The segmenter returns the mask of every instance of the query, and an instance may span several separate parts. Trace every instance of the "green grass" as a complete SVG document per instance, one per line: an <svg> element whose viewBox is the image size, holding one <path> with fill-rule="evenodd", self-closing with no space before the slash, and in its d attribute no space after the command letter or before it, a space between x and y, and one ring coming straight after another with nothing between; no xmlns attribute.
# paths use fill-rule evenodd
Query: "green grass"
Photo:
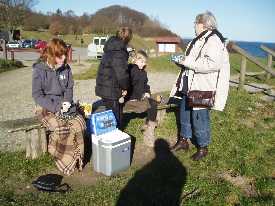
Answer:
<svg viewBox="0 0 275 206"><path fill-rule="evenodd" d="M89 60L90 65L91 64L89 69L84 72L83 72L79 74L74 74L73 77L75 80L81 80L94 79L96 78L99 62L99 60Z"/></svg>
<svg viewBox="0 0 275 206"><path fill-rule="evenodd" d="M163 72L174 73L178 73L180 70L180 68L174 64L174 63L170 61L170 55L163 55L165 56L161 56L149 58L148 64L148 68L147 71L152 72Z"/></svg>
<svg viewBox="0 0 275 206"><path fill-rule="evenodd" d="M71 192L65 194L37 192L33 190L29 191L25 189L26 185L30 185L31 180L37 176L54 167L50 156L45 156L37 160L24 160L24 153L0 153L0 197L1 205L116 205L121 193L131 202L126 205L147 205L138 203L146 199L145 192L151 196L150 200L155 200L155 205L173 205L171 198L176 195L185 194L195 190L200 191L195 195L184 199L182 205L270 205L274 205L275 191L274 169L275 155L275 103L262 102L257 95L250 95L243 91L231 89L227 106L224 112L211 111L212 144L210 144L208 157L200 162L194 162L189 158L195 151L194 146L188 153L180 152L155 159L143 167L133 164L130 169L114 177L100 177L95 185L85 186L80 185ZM245 176L252 179L259 195L258 197L250 198L245 196L240 189L217 177L217 175L229 170L235 174ZM167 140L176 137L177 128L174 112L169 112L161 126L157 128L157 135ZM142 140L142 134L139 129L144 120L139 118L131 119L125 131L136 138L136 144L140 144ZM136 195L140 198L135 199Z"/></svg>
<svg viewBox="0 0 275 206"><path fill-rule="evenodd" d="M236 53L232 53L231 55L230 53L230 60L231 70L231 74L235 74L240 73L241 57L241 55ZM264 71L263 69L254 63L248 60L247 61L247 72L259 72ZM267 58L257 58L260 62L266 65L267 65ZM275 62L273 62L273 68L275 68Z"/></svg>
<svg viewBox="0 0 275 206"><path fill-rule="evenodd" d="M153 38L144 38L137 35L133 35L133 39L131 40L130 45L131 45L137 50L144 49L142 50L147 50L147 52L151 49L155 49L155 42Z"/></svg>
<svg viewBox="0 0 275 206"><path fill-rule="evenodd" d="M18 61L14 61L8 60L0 59L0 73L11 70L16 69L23 67L23 66L22 62Z"/></svg>
<svg viewBox="0 0 275 206"><path fill-rule="evenodd" d="M84 40L83 47L86 47L91 43L94 36L101 36L103 35L91 34L85 34L83 35L78 35L76 40L76 35L60 35L59 38L63 39L65 42L71 44L76 47L80 47L81 45L81 38ZM130 43L134 48L139 49L150 49L155 48L155 43L153 39L151 38L147 38L145 39L137 35L134 35L133 38ZM22 38L25 39L39 39L47 41L48 41L55 36L51 34L47 31L40 32L36 31L24 31L23 29L22 34Z"/></svg>
<svg viewBox="0 0 275 206"><path fill-rule="evenodd" d="M88 44L91 43L93 36L91 35L78 35L76 40L76 36L74 35L60 35L59 37L65 41L65 42L73 45L74 46L80 47L81 45L81 38L83 38L84 42L83 46L86 47L87 47ZM36 31L26 31L22 30L22 38L25 39L39 39L43 40L48 41L54 37L56 37L47 31L40 31L42 32Z"/></svg>

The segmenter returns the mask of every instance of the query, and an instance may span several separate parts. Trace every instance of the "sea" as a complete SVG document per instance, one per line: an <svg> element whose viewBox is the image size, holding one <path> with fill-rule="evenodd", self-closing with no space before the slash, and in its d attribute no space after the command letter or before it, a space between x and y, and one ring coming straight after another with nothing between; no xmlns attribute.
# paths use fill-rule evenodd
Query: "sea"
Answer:
<svg viewBox="0 0 275 206"><path fill-rule="evenodd" d="M260 48L261 45L263 45L269 48L274 50L275 52L275 43L267 42L256 42L238 41L232 41L235 43L247 52L252 55L256 57L267 57L267 53ZM187 43L191 41L191 39L185 39L185 41L183 42Z"/></svg>
<svg viewBox="0 0 275 206"><path fill-rule="evenodd" d="M263 45L271 49L275 50L275 43L259 42L251 42L239 41L235 41L236 44L245 50L250 54L256 57L266 57L267 55L267 53L259 47L262 45Z"/></svg>

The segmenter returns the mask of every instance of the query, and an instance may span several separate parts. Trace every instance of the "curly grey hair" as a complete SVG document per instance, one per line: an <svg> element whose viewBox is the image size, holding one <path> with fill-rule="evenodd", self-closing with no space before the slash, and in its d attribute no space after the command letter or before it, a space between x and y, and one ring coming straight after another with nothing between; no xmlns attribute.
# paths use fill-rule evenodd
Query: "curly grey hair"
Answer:
<svg viewBox="0 0 275 206"><path fill-rule="evenodd" d="M211 12L207 11L204 13L198 14L196 17L195 23L199 23L203 24L205 29L212 30L217 29L217 22L215 17Z"/></svg>

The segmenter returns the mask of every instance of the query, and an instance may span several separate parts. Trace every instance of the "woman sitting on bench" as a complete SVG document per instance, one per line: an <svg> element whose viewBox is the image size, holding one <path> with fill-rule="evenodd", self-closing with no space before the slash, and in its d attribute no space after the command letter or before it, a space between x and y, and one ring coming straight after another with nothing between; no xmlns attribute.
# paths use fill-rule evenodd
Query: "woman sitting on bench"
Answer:
<svg viewBox="0 0 275 206"><path fill-rule="evenodd" d="M48 44L41 56L39 61L33 65L32 88L32 96L35 102L38 106L35 112L38 118L49 133L48 151L55 159L58 169L66 175L71 175L77 166L80 171L82 169L84 148L83 137L86 127L84 119L77 113L77 109L73 102L73 83L71 68L66 62L67 47L64 41L56 38L53 38Z"/></svg>

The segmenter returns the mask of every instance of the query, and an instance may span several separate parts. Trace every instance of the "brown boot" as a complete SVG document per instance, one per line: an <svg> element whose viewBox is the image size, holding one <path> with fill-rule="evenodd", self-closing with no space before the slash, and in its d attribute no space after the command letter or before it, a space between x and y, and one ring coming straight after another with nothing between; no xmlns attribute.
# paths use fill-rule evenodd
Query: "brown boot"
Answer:
<svg viewBox="0 0 275 206"><path fill-rule="evenodd" d="M189 148L189 144L186 138L180 138L175 145L171 147L171 151L177 151L182 149L183 150L187 151Z"/></svg>
<svg viewBox="0 0 275 206"><path fill-rule="evenodd" d="M198 148L196 153L191 156L191 158L195 161L196 161L200 160L206 156L207 156L208 152L208 148L206 147L200 147L202 148Z"/></svg>
<svg viewBox="0 0 275 206"><path fill-rule="evenodd" d="M144 144L148 146L149 147L154 147L155 138L154 133L155 128L156 126L156 122L150 121L148 121L147 125L148 125L144 132L143 131L144 139Z"/></svg>

